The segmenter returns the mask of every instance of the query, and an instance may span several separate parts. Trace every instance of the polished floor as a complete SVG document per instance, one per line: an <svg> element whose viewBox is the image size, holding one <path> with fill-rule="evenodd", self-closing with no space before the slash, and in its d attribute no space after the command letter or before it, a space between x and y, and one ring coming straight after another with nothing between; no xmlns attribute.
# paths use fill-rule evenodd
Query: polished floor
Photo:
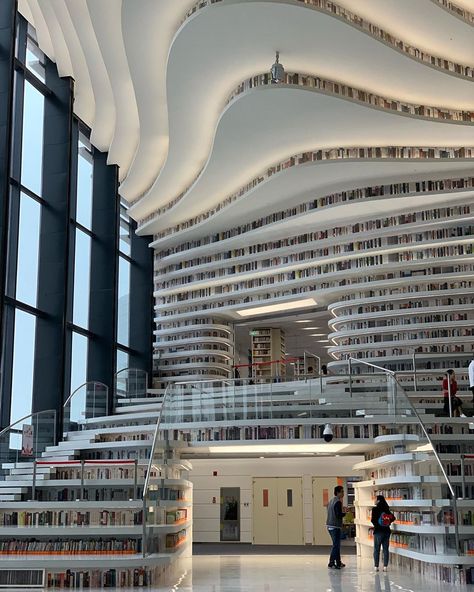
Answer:
<svg viewBox="0 0 474 592"><path fill-rule="evenodd" d="M392 592L446 592L450 590L458 592L474 592L474 586L459 586L437 582L392 568L388 573L375 573L370 562L362 562L353 556L345 558L346 568L340 571L328 570L326 556L266 555L236 555L216 556L208 555L196 556L191 559L179 581L164 587L154 588L160 592Z"/></svg>

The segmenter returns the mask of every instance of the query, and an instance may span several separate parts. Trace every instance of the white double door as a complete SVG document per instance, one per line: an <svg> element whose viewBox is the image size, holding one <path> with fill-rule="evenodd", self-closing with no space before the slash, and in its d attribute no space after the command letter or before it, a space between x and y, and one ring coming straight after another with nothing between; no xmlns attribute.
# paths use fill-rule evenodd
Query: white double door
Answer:
<svg viewBox="0 0 474 592"><path fill-rule="evenodd" d="M297 477L273 477L269 478L253 478L253 544L260 544L300 545L304 544L303 531L303 514L302 479Z"/></svg>

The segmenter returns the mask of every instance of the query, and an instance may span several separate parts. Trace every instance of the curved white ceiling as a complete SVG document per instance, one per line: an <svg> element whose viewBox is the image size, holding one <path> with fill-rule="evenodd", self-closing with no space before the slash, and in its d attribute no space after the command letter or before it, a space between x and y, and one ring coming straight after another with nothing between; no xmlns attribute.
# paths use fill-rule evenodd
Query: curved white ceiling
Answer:
<svg viewBox="0 0 474 592"><path fill-rule="evenodd" d="M338 4L380 27L395 36L401 35L409 43L433 55L445 57L461 64L474 65L474 44L472 38L472 25L447 12L437 1L427 0L337 0Z"/></svg>
<svg viewBox="0 0 474 592"><path fill-rule="evenodd" d="M271 211L287 208L310 199L336 192L403 181L465 177L472 175L473 161L454 162L450 161L395 161L373 161L329 161L313 163L285 170L273 176L267 181L200 224L180 232L179 236L171 235L156 242L161 246L166 247L184 240L191 240L201 236L215 233L250 220L255 220ZM294 220L301 224L300 216L295 216ZM290 223L286 221L285 228Z"/></svg>
<svg viewBox="0 0 474 592"><path fill-rule="evenodd" d="M273 85L254 89L242 95L227 108L219 121L210 157L200 177L189 191L175 206L141 229L144 234L151 234L188 219L212 207L234 192L255 176L259 175L269 167L295 154L309 150L346 146L417 146L422 137L424 146L461 146L474 145L474 126L408 117L399 113L375 109L361 104L299 87Z"/></svg>
<svg viewBox="0 0 474 592"><path fill-rule="evenodd" d="M319 12L299 3L232 0L216 4L199 12L182 27L172 44L168 62L167 83L170 141L168 157L160 175L148 195L131 208L133 217L144 218L157 207L171 200L192 183L206 161L217 121L232 90L243 80L256 73L268 71L277 48L281 53L281 60L287 70L307 73L335 79L355 87L370 90L381 95L414 103L468 109L474 109L474 82L462 79L414 60L331 15ZM198 49L199 60L188 59ZM439 10L445 19L452 20L446 12Z"/></svg>
<svg viewBox="0 0 474 592"><path fill-rule="evenodd" d="M123 0L122 17L124 43L136 96L140 125L140 137L138 149L130 172L121 185L120 194L127 199L132 200L146 191L153 183L166 157L168 149L168 117L166 95L166 68L169 46L183 16L190 7L194 4L196 0L140 0L139 11L136 0Z"/></svg>
<svg viewBox="0 0 474 592"><path fill-rule="evenodd" d="M84 54L85 62L89 65L89 73L95 105L93 121L91 128L91 143L102 151L107 151L112 143L116 116L116 111L110 79L100 50L87 6L84 2L74 2L68 1L67 6Z"/></svg>
<svg viewBox="0 0 474 592"><path fill-rule="evenodd" d="M288 71L304 72L330 78L392 98L410 102L468 110L474 109L474 82L415 60L332 15L291 0L225 0L198 11L179 26L194 0L56 0L20 0L20 8L37 29L40 46L58 65L60 75L74 77L76 81L76 111L92 129L92 141L98 148L109 151L109 162L120 165L121 194L131 201L146 194L131 210L135 218L142 218L180 193L194 181L209 155L217 122L230 92L244 79L269 69L277 49L281 50L281 60ZM341 0L341 4L406 41L434 54L463 63L472 63L474 48L471 26L430 0ZM472 10L472 0L459 0L459 5Z"/></svg>

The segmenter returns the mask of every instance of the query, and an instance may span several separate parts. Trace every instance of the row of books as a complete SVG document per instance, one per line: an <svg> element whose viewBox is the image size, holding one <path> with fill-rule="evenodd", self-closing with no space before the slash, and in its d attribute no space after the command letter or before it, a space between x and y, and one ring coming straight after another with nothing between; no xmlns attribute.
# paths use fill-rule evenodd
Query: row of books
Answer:
<svg viewBox="0 0 474 592"><path fill-rule="evenodd" d="M165 545L167 549L173 549L179 546L184 543L186 539L187 533L186 529L183 529L176 533L170 533L166 534Z"/></svg>
<svg viewBox="0 0 474 592"><path fill-rule="evenodd" d="M29 554L34 555L84 555L107 554L135 554L141 552L141 536L137 538L116 538L112 537L89 539L82 538L76 539L70 538L66 539L56 538L53 540L48 540L31 538L13 539L4 539L0 540L0 554L9 555Z"/></svg>
<svg viewBox="0 0 474 592"><path fill-rule="evenodd" d="M428 526L451 526L455 524L455 518L453 510L449 509L443 509L441 510L427 511L397 510L393 510L396 520L396 524L401 525ZM458 511L459 524L465 526L474 526L474 512L470 511ZM371 511L367 511L366 518L369 522L371 518Z"/></svg>
<svg viewBox="0 0 474 592"><path fill-rule="evenodd" d="M376 489L373 493L374 502L377 495L383 495L389 504L393 502L404 500L412 500L423 499L423 489L418 485L410 485L412 486L399 487L401 486L394 487L390 487L380 488Z"/></svg>
<svg viewBox="0 0 474 592"><path fill-rule="evenodd" d="M208 428L180 430L173 430L173 439L184 441L200 441L255 440L294 439L307 439L322 438L322 433L325 425L296 425L294 426L277 426L265 427L259 426L239 427L235 426L224 428ZM389 429L382 425L374 424L367 424L363 425L333 425L333 433L335 438L348 439L369 439L389 433Z"/></svg>
<svg viewBox="0 0 474 592"><path fill-rule="evenodd" d="M135 475L135 466L129 466L124 467L116 466L111 466L110 468L102 466L96 467L89 467L86 465L83 471L80 467L58 468L56 469L54 478L60 480L67 480L69 479L80 480L82 476L85 480L110 479L134 479ZM143 479L143 467L138 469L138 476Z"/></svg>
<svg viewBox="0 0 474 592"><path fill-rule="evenodd" d="M468 259L469 263L464 263L462 259L453 258L450 265L445 258L443 266L436 266L441 260L437 258L426 259L422 262L405 262L402 268L398 262L392 266L387 264L382 268L382 264L374 258L365 257L354 262L321 265L298 272L283 273L247 281L242 281L212 288L193 290L178 292L174 289L172 295L157 296L155 310L160 312L171 309L174 317L179 309L183 313L198 310L206 310L261 300L268 300L271 291L273 298L314 291L337 286L364 286L370 282L413 278L413 281L406 281L406 287L415 283L429 291L434 284L422 281L421 276L444 274L445 278L452 274L473 273L474 265L469 262L473 259ZM206 298L206 304L192 308L193 302ZM393 291L401 295L405 291L401 287ZM368 298L364 293L356 293L359 298ZM265 291L262 295L262 287Z"/></svg>
<svg viewBox="0 0 474 592"><path fill-rule="evenodd" d="M155 581L153 576L156 569L144 568L116 568L102 570L94 569L84 570L48 571L46 581L47 588L64 589L103 588L124 588L148 586L152 585Z"/></svg>
<svg viewBox="0 0 474 592"><path fill-rule="evenodd" d="M134 498L134 488L125 486L111 486L107 487L87 486L83 489L76 487L68 487L60 489L48 488L42 488L37 484L36 501L71 501L83 499L87 501L126 501ZM139 485L137 495L141 496L141 488Z"/></svg>
<svg viewBox="0 0 474 592"><path fill-rule="evenodd" d="M403 476L410 476L414 475L413 468L411 464L403 462L404 463L396 464L392 465L386 468L380 468L372 470L372 474L371 475L373 479L380 479L392 477Z"/></svg>
<svg viewBox="0 0 474 592"><path fill-rule="evenodd" d="M158 489L149 491L148 496L148 500L151 501L163 500L166 501L183 501L183 502L187 501L185 489L165 487L159 487Z"/></svg>
<svg viewBox="0 0 474 592"><path fill-rule="evenodd" d="M361 252L369 254L371 250L379 251L387 250L388 245L387 241L380 238L373 238L368 240L335 245L331 247L324 247L282 256L275 256L269 259L263 259L231 266L224 269L214 269L207 271L198 271L194 273L168 279L165 275L159 276L155 282L155 290L164 290L178 286L183 286L206 280L223 278L224 281L229 281L229 276L236 275L253 271L277 268L281 271L281 266L297 263L314 265L314 260L330 257L353 254L359 257ZM396 244L396 240L391 241L390 252L384 255L377 263L418 260L429 257L448 257L472 254L472 245L466 244L456 244L440 247L418 247L418 243L424 243L428 240L427 233L418 233L412 243L413 247L411 251L394 252L392 247ZM293 273L297 274L302 272L299 270Z"/></svg>
<svg viewBox="0 0 474 592"><path fill-rule="evenodd" d="M407 268L384 272L378 265L372 269L373 275L364 275L364 271L325 272L324 266L316 284L314 277L265 285L265 292L260 286L250 289L244 293L237 290L228 294L225 299L220 295L216 295L209 298L206 304L199 302L198 298L187 300L183 302L167 302L170 297L160 298L164 303L155 305L156 317L157 322L164 323L170 319L174 321L194 316L198 314L213 314L224 307L235 306L245 304L268 303L269 299L283 298L338 287L343 287L348 291L353 291L358 298L365 299L375 296L374 287L383 285L382 281L392 285L396 279L403 279L404 284L403 288L395 289L394 294L414 293L418 290L408 289L417 285L419 289L423 288L428 295L433 283L423 282L417 274L410 275ZM472 273L474 265L456 265L425 268L420 270L424 276L438 275L448 279L451 275L455 277ZM387 287L386 295L392 290ZM465 282L466 287L473 282ZM371 289L366 285L371 282ZM449 289L445 288L440 285L440 289ZM412 266L408 262L405 266ZM361 291L364 287L367 292Z"/></svg>
<svg viewBox="0 0 474 592"><path fill-rule="evenodd" d="M433 219L438 219L440 214L448 219L446 226L441 229L432 230L432 232L450 233L446 236L440 236L439 238L464 235L463 226L459 226L470 207L470 205L445 208L438 208L380 218L304 233L297 235L255 244L232 250L225 249L212 255L197 255L196 249L222 240L219 234L203 238L202 242L188 241L178 246L161 251L155 257L155 270L163 268L163 273L175 271L216 261L234 260L242 257L290 247L296 248L312 242L367 232L385 234L393 227L403 226L407 230L413 228L417 233ZM401 195L411 193L442 191L458 188L451 185L459 185L465 188L472 186L474 180L470 177L452 180L394 184L342 192L307 202L306 209L312 209L316 207L376 195ZM165 263L168 257L178 254L183 254L184 251L194 251L189 260L184 257L169 267ZM238 234L245 228L237 227ZM329 201L322 204L321 199ZM454 225L454 230L450 229Z"/></svg>
<svg viewBox="0 0 474 592"><path fill-rule="evenodd" d="M201 223L213 216L272 175L291 167L310 162L315 162L327 160L354 159L441 159L473 158L474 149L466 148L436 148L414 147L365 147L363 148L339 148L303 153L295 156L267 169L266 173L255 178L237 192L229 196L210 209L180 223L155 234L155 240L161 239ZM266 223L254 221L245 225L246 231L255 229L265 224L277 222L283 219L303 213L300 209L303 206L295 206L284 211L275 213L265 217ZM236 233L235 229L219 232L219 241L242 232ZM318 201L314 200L314 207L318 207ZM155 217L157 213L152 213L151 218ZM324 202L323 207L330 204Z"/></svg>
<svg viewBox="0 0 474 592"><path fill-rule="evenodd" d="M398 318L393 318L368 321L354 321L350 319L344 324L338 321L338 329L341 330L346 328L359 329L364 329L382 327L392 327L397 328L401 325L422 325L430 323L456 323L468 320L468 313L464 313L452 312L454 313L438 314L430 314L423 316L416 316L406 315L401 322Z"/></svg>
<svg viewBox="0 0 474 592"><path fill-rule="evenodd" d="M247 293L255 292L264 287L273 287L277 288L291 282L310 282L323 276L326 281L335 280L341 272L364 273L376 272L384 264L384 270L389 269L395 273L399 273L399 265L406 258L404 272L406 274L408 266L439 264L440 258L427 248L424 254L414 261L402 254L396 257L394 261L389 261L389 257L385 255L363 256L355 258L347 257L343 260L291 271L236 282L234 278L230 281L211 287L196 289L195 284L180 284L179 289L175 287L171 294L161 291L164 295L159 297L164 304L156 307L158 308L172 304L177 304L181 306L191 300L199 300L204 299L211 304L215 300L220 301L222 295L237 297L243 290ZM453 249L451 256L456 264L452 266L453 272L468 271L474 271L474 266L459 264L463 256L455 254ZM315 265L312 261L308 261L308 265ZM468 261L472 260L472 257L465 257ZM363 278L355 277L358 282ZM423 273L428 270L425 266ZM447 263L447 257L443 260ZM371 268L377 268L374 272Z"/></svg>
<svg viewBox="0 0 474 592"><path fill-rule="evenodd" d="M141 432L142 433L108 434L100 434L97 440L99 442L117 442L140 441L148 441L153 439L153 434L149 432Z"/></svg>
<svg viewBox="0 0 474 592"><path fill-rule="evenodd" d="M474 113L468 111L456 110L409 103L378 95L371 92L353 87L320 77L297 73L285 72L282 84L294 85L322 90L326 92L359 101L374 107L395 111L416 116L453 121L474 122ZM270 73L264 73L252 77L242 82L230 95L227 102L229 102L244 92L260 86L272 85L272 78Z"/></svg>
<svg viewBox="0 0 474 592"><path fill-rule="evenodd" d="M445 467L449 476L462 476L462 466L460 462L446 462ZM466 462L464 466L464 476L470 477L474 477L474 464L472 463ZM474 439L474 434L473 437Z"/></svg>
<svg viewBox="0 0 474 592"><path fill-rule="evenodd" d="M418 573L425 577L431 578L449 584L470 584L474 583L474 567L464 567L461 569L457 566L450 566L435 564L435 563L419 561L398 555L391 557L391 561L404 572Z"/></svg>
<svg viewBox="0 0 474 592"><path fill-rule="evenodd" d="M48 526L54 527L61 526L119 526L138 525L142 524L143 512L130 510L91 510L87 511L69 510L45 510L43 511L4 511L0 512L0 525L6 526L31 527Z"/></svg>

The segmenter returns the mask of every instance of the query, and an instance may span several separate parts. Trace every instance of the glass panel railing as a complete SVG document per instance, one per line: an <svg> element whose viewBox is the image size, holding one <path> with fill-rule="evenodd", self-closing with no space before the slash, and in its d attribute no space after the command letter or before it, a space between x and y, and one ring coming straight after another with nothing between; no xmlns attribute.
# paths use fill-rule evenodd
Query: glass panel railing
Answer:
<svg viewBox="0 0 474 592"><path fill-rule="evenodd" d="M445 438L438 439L438 424L427 425L410 400L396 377L392 375L390 379L399 406L411 407L412 413L417 420L411 435L405 435L403 441L388 443L387 455L397 453L386 467L381 465L375 472L375 477L384 480L384 484L379 492L383 495L397 493L391 504L397 517L394 542L403 549L413 552L416 558L428 561L430 555L445 556L461 556L467 554L472 534L467 532L463 533L459 525L464 524L466 512L458 498L462 498L462 479L460 471L461 462L460 458L456 461L448 451L452 445L446 442Z"/></svg>
<svg viewBox="0 0 474 592"><path fill-rule="evenodd" d="M9 473L9 469L14 467L6 466L11 463L31 463L41 456L47 446L52 446L56 444L56 410L46 410L23 417L4 429L0 433L0 478L4 478Z"/></svg>
<svg viewBox="0 0 474 592"><path fill-rule="evenodd" d="M144 517L143 536L143 556L156 555L177 556L183 554L190 554L192 539L192 485L188 479L188 475L191 465L188 461L181 459L179 444L168 439L168 430L163 430L160 419L156 428L144 485L143 496L143 513ZM168 388L163 399L162 416L167 404Z"/></svg>
<svg viewBox="0 0 474 592"><path fill-rule="evenodd" d="M76 431L81 429L87 419L105 416L108 412L109 390L107 386L100 382L93 381L85 383L76 389L68 398L64 404L63 409L63 430L64 434L71 431Z"/></svg>
<svg viewBox="0 0 474 592"><path fill-rule="evenodd" d="M349 418L400 415L412 415L411 406L400 405L394 393L393 386L385 373L379 374L365 374L329 376L291 382L262 382L246 379L199 382L184 382L171 385L168 392L168 402L162 420L164 424L205 424L253 421L322 419L327 417L338 418Z"/></svg>
<svg viewBox="0 0 474 592"><path fill-rule="evenodd" d="M116 373L115 377L114 400L114 410L119 406L125 406L131 404L135 404L141 399L145 399L148 395L148 373L142 369L134 368L126 368Z"/></svg>

